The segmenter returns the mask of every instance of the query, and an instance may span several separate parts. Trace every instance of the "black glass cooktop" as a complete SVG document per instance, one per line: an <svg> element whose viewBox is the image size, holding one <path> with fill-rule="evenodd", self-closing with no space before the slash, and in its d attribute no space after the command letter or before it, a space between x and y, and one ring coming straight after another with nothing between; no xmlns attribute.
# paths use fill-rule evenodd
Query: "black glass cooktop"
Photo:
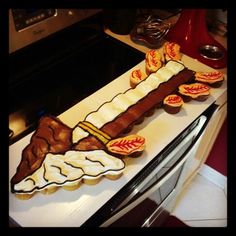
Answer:
<svg viewBox="0 0 236 236"><path fill-rule="evenodd" d="M19 52L13 54L9 56L9 72L10 76L9 83L9 143L11 144L23 137L35 129L38 121L41 116L45 114L49 114L57 116L66 110L119 76L144 59L144 54L134 49L103 33L102 27L93 27L97 24L100 24L99 20L94 17L76 25L71 28L57 34Z"/></svg>

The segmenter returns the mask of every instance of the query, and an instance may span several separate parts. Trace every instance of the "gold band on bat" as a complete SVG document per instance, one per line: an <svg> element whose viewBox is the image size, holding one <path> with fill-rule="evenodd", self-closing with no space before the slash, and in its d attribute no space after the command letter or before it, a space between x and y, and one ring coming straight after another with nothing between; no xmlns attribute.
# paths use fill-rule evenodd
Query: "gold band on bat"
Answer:
<svg viewBox="0 0 236 236"><path fill-rule="evenodd" d="M111 139L111 137L107 134L104 132L100 130L91 123L86 121L81 121L83 122L79 122L78 126L89 133L97 138L105 144L107 144Z"/></svg>

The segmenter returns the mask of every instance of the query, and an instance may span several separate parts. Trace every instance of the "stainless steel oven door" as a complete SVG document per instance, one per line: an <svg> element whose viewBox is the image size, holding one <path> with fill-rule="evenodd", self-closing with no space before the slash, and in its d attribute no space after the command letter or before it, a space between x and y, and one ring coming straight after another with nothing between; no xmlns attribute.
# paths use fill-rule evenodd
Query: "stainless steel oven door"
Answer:
<svg viewBox="0 0 236 236"><path fill-rule="evenodd" d="M158 216L158 223L162 224L162 218L170 212L175 202L174 200L184 178L182 175L185 163L189 158L195 154L199 142L198 142L200 135L202 129L207 120L206 116L202 115L196 120L197 124L171 152L163 160L138 186L136 186L132 193L117 206L113 211L113 215L101 225L102 227L109 226L137 226L142 227L151 225ZM146 210L142 212L142 207L145 206Z"/></svg>

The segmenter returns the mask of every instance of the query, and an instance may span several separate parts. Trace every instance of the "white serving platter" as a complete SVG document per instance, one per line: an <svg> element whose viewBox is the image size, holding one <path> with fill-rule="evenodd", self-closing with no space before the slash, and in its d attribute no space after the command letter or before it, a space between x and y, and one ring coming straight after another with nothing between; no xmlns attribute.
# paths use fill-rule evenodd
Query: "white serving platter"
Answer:
<svg viewBox="0 0 236 236"><path fill-rule="evenodd" d="M206 101L202 102L192 101L184 104L181 110L178 114L172 115L167 113L161 108L156 110L153 116L146 118L142 124L136 125L130 133L135 133L145 137L146 141L146 148L144 153L140 157L130 160L124 171L122 176L117 180L111 180L104 178L96 185L89 185L83 184L76 190L72 191L68 191L61 188L54 193L49 195L45 195L38 193L28 200L18 200L10 191L10 184L9 187L9 216L21 226L26 227L76 227L80 226L85 222L112 197L129 181L141 170L164 148L204 111L222 95L227 92L227 81L226 79L220 88L211 88L211 95ZM58 116L60 120L72 128L80 121L84 120L85 116L90 112L95 110L103 103L110 100L117 94L126 91L129 87L129 77L132 70L136 68L145 69L145 61L142 61L134 67L105 86ZM9 181L15 173L16 169L20 162L22 150L29 144L32 133L31 133L9 147ZM187 68L197 71L212 71L213 69L183 54L182 60Z"/></svg>

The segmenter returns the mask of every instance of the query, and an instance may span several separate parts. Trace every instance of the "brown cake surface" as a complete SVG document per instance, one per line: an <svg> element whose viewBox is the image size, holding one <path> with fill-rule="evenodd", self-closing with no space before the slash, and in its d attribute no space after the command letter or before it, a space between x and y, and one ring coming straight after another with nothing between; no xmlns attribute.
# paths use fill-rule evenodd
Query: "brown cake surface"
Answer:
<svg viewBox="0 0 236 236"><path fill-rule="evenodd" d="M38 128L37 129L31 138L30 144L26 146L22 153L22 158L20 163L15 174L11 180L11 184L13 185L17 183L33 172L40 167L47 153L51 152L52 153L63 153L71 148L72 142L71 138L72 130L71 128L61 122L58 118L51 116L45 116L40 119Z"/></svg>

